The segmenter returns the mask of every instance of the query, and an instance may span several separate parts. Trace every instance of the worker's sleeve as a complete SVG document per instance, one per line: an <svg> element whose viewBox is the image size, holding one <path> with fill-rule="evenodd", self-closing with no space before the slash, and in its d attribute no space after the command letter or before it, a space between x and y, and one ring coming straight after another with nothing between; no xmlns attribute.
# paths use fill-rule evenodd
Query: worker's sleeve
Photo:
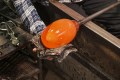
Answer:
<svg viewBox="0 0 120 80"><path fill-rule="evenodd" d="M40 32L46 27L44 23L39 16L35 8L30 0L13 0L13 3L19 16L20 16L21 20L22 21L24 26L25 26L25 30L26 28L30 33L35 34L39 33Z"/></svg>

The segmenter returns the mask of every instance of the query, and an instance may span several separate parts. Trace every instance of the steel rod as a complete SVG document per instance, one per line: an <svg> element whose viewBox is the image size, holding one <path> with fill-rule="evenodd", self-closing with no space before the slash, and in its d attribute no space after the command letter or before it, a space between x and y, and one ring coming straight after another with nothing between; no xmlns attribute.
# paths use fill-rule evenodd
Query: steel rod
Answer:
<svg viewBox="0 0 120 80"><path fill-rule="evenodd" d="M119 0L118 2L114 3L111 5L95 13L87 17L82 20L78 21L80 24L84 24L89 21L98 16L111 9L119 5L120 4Z"/></svg>

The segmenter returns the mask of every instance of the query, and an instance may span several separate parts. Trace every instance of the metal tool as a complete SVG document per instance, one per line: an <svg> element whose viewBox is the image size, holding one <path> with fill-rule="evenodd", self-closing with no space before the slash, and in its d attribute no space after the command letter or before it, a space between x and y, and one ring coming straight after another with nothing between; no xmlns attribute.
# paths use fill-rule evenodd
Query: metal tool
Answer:
<svg viewBox="0 0 120 80"><path fill-rule="evenodd" d="M114 3L111 5L95 13L89 16L82 20L77 21L81 24L84 24L89 21L100 15L113 8L119 5L120 3L120 1L119 1L115 3Z"/></svg>
<svg viewBox="0 0 120 80"><path fill-rule="evenodd" d="M7 31L8 35L10 35L11 39L10 39L13 45L18 46L19 45L19 41L17 37L16 37L14 32L8 23L4 22L1 22L1 24L4 24L6 28L7 29L3 29ZM9 22L15 25L12 21L7 21ZM1 30L2 30L2 29L1 28Z"/></svg>
<svg viewBox="0 0 120 80"><path fill-rule="evenodd" d="M107 7L89 16L82 19L83 20L78 20L78 21L80 25L83 24L84 24L89 21L100 15L109 10L119 5L120 3L120 1L119 1L115 3L114 3ZM57 1L54 1L50 0L50 4L51 3L58 8L67 14L72 17L73 15L74 14L70 12L66 6L62 4Z"/></svg>
<svg viewBox="0 0 120 80"><path fill-rule="evenodd" d="M19 41L17 37L16 37L14 32L8 24L6 22L6 26L8 34L11 36L11 40L13 45L19 46Z"/></svg>

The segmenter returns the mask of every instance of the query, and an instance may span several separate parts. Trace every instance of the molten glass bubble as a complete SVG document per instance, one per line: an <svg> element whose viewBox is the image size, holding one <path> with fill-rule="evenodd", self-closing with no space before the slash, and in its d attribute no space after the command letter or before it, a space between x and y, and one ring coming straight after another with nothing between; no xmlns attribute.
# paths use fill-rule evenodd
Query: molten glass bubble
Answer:
<svg viewBox="0 0 120 80"><path fill-rule="evenodd" d="M67 19L62 19L58 20L54 22L48 26L47 25L47 29L46 27L41 34L41 40L44 46L48 48L57 48L67 44L71 42L74 38L77 32L78 26L79 24L75 21Z"/></svg>

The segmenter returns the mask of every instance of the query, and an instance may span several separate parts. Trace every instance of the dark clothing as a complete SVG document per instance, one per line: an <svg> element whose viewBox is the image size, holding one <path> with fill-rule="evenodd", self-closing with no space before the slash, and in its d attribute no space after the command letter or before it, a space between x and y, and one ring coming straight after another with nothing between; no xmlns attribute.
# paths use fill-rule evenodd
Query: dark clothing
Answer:
<svg viewBox="0 0 120 80"><path fill-rule="evenodd" d="M105 26L107 31L108 31L114 35L120 38L120 5L110 10L99 16L94 19L93 20L104 25ZM118 1L116 0L85 0L82 5L84 10L85 10L86 14L89 15L90 15L108 6Z"/></svg>

